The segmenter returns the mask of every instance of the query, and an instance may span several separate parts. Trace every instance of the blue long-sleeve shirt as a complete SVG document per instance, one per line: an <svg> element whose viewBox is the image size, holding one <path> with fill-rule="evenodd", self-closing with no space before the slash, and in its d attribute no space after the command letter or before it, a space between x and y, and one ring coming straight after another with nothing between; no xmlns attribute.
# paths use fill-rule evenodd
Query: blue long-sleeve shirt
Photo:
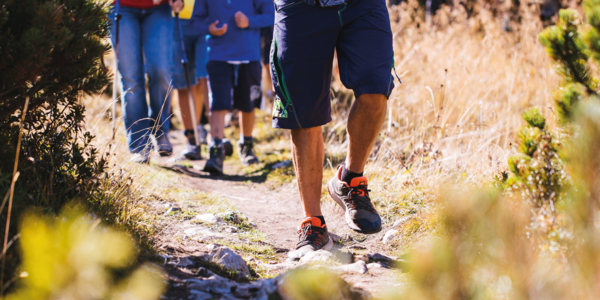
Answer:
<svg viewBox="0 0 600 300"><path fill-rule="evenodd" d="M261 59L260 46L260 28L274 25L274 6L272 0L196 0L195 2L191 20L191 25L194 31L198 34L205 34L210 35L208 40L209 52L209 60L224 61L257 61ZM209 25L217 20L219 21L217 26L220 27L224 24L228 24L227 32L221 36L211 36L208 30ZM237 27L234 16L239 10L248 17L249 23L249 27L242 29Z"/></svg>

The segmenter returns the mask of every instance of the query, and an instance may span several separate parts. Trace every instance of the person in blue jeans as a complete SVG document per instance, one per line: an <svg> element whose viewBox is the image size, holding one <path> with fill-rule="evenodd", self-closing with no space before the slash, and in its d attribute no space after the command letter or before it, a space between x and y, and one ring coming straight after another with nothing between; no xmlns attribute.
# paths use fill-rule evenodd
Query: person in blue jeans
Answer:
<svg viewBox="0 0 600 300"><path fill-rule="evenodd" d="M226 113L234 108L239 109L241 113L239 151L238 155L245 166L259 162L253 151L252 131L254 124L254 111L257 102L262 100L260 85L261 73L260 28L272 26L274 21L274 8L272 0L196 0L192 16L192 27L196 34L209 34L208 45L210 50L207 66L209 81L210 122L212 139L209 160L205 163L204 171L214 174L223 174L224 149L223 144ZM181 0L173 3L174 11L178 11L175 5L183 6Z"/></svg>
<svg viewBox="0 0 600 300"><path fill-rule="evenodd" d="M171 67L172 35L173 22L171 16L171 9L167 0L120 0L120 8L118 68L121 81L121 96L127 140L130 152L134 154L132 160L141 163L148 163L151 144L151 135L155 138L159 153L164 156L172 154L173 149L167 137L169 131ZM114 22L111 26L111 40L114 46L116 31ZM149 107L146 98L146 75L148 77ZM110 19L114 20L115 13L114 6L111 12Z"/></svg>
<svg viewBox="0 0 600 300"><path fill-rule="evenodd" d="M195 99L196 120L200 120L203 107L208 108L208 93L207 80L208 74L206 68L208 54L208 50L206 40L207 35L194 32L191 27L191 18L195 0L184 0L184 4L183 8L179 13L180 22L186 54L188 61L188 71L190 78L190 83ZM172 64L173 87L177 90L183 125L184 125L184 134L187 140L181 155L190 160L198 160L202 159L194 135L193 126L198 126L201 144L205 136L204 127L197 124L193 124L192 111L189 103L187 85L184 70L182 64L183 53L182 53L179 29L176 25L174 28L173 59ZM169 3L173 4L172 0Z"/></svg>

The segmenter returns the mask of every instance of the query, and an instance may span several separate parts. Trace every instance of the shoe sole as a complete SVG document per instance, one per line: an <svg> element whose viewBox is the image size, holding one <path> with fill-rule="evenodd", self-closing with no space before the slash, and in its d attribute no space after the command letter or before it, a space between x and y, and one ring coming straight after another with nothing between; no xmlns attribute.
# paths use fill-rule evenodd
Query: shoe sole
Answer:
<svg viewBox="0 0 600 300"><path fill-rule="evenodd" d="M221 170L219 170L211 166L205 166L203 170L204 171L210 173L212 175L222 175L223 173L223 171Z"/></svg>
<svg viewBox="0 0 600 300"><path fill-rule="evenodd" d="M375 231L365 231L356 226L349 216L347 208L342 199L339 198L336 194L331 192L332 189L331 186L334 179L330 179L327 186L329 195L331 196L334 201L344 209L345 220L347 224L350 228L356 232L364 234L374 234L380 232L382 229L382 227Z"/></svg>
<svg viewBox="0 0 600 300"><path fill-rule="evenodd" d="M201 160L203 159L202 156L198 156L193 154L185 154L184 156L186 159L194 161Z"/></svg>
<svg viewBox="0 0 600 300"><path fill-rule="evenodd" d="M330 236L329 239L329 240L326 245L325 245L321 248L317 250L314 251L323 250L330 251L333 247L333 241ZM289 254L288 253L288 258L296 260L300 260L302 257L311 252L310 250L309 252L307 252L303 255L297 258L293 258L289 256Z"/></svg>
<svg viewBox="0 0 600 300"><path fill-rule="evenodd" d="M174 153L172 151L168 152L170 151L161 151L160 150L159 155L163 157L168 156L170 156Z"/></svg>

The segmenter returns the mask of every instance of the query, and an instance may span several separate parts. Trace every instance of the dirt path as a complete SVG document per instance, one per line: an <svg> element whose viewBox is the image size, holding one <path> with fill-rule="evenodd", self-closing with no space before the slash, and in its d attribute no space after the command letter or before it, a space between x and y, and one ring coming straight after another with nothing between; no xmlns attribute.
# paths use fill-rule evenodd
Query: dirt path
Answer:
<svg viewBox="0 0 600 300"><path fill-rule="evenodd" d="M171 158L156 158L154 162L168 169L184 174L182 178L182 184L189 188L219 195L227 199L233 204L252 222L256 225L258 230L266 234L266 242L275 248L291 250L297 241L297 227L302 218L303 213L296 185L292 183L283 184L274 189L261 182L253 182L248 176L236 175L229 165L225 163L225 173L229 176L219 176L215 177L201 171L206 160L194 162L186 161L185 166ZM329 230L338 241L336 248L355 253L350 261L355 261L357 256L378 253L383 254L378 246L380 242L384 232L368 237L363 235L359 237L348 228L343 218L343 210L331 200L326 200L322 206ZM343 275L345 279L355 286L374 294L377 294L395 283L396 276L389 276L393 270L386 268L376 268L363 275ZM172 139L177 154L181 149L183 144L183 139L176 139L179 134L175 133ZM280 251L280 262L286 261L287 251Z"/></svg>

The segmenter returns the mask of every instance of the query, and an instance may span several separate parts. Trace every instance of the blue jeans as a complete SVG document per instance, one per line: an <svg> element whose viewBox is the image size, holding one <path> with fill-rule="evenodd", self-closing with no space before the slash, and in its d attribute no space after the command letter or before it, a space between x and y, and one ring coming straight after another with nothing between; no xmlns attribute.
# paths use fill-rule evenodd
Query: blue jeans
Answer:
<svg viewBox="0 0 600 300"><path fill-rule="evenodd" d="M170 5L164 4L150 9L139 9L121 6L121 19L119 25L118 65L121 81L121 96L129 150L134 153L139 153L150 144L150 133L158 137L169 132L170 100L171 69L173 34ZM111 40L114 46L116 30L115 24L111 24ZM146 74L148 78L149 108L146 98ZM114 21L114 6L109 18Z"/></svg>
<svg viewBox="0 0 600 300"><path fill-rule="evenodd" d="M180 19L185 49L188 62L188 70L190 78L190 86L197 84L199 78L206 78L208 75L206 68L208 57L208 48L205 35L199 35L194 33L190 25L190 21L186 19ZM179 29L174 25L173 48L172 74L173 80L173 85L175 89L182 89L187 87L184 70L181 62L183 57Z"/></svg>

